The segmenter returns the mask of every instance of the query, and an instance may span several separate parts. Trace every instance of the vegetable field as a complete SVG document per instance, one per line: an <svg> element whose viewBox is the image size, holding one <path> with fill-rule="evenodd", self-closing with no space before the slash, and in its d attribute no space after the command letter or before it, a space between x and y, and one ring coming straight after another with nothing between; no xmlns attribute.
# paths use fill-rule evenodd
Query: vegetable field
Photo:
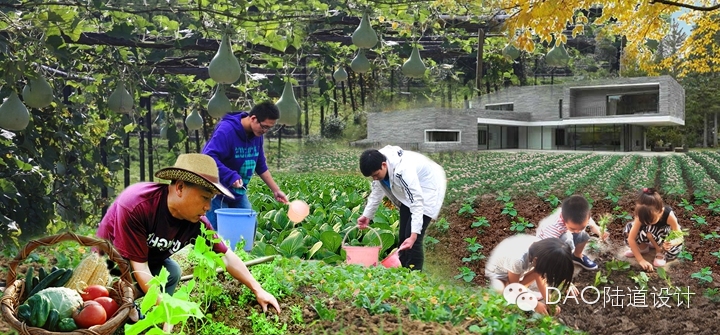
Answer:
<svg viewBox="0 0 720 335"><path fill-rule="evenodd" d="M196 280L185 283L166 308L171 314L155 314L148 323L162 324L167 316L187 320L174 328L176 333L197 334L391 334L426 333L430 334L517 333L560 334L579 331L593 334L626 332L661 333L679 325L679 332L716 335L718 326L712 322L720 296L720 203L718 191L720 153L707 151L659 156L577 153L502 152L430 154L447 170L448 194L441 216L430 228L425 239L426 269L422 274L401 269L369 268L344 264L343 237L348 245L382 245L381 258L397 245L397 213L389 203L381 206L372 225L380 237L353 229L369 192L369 181L357 172L357 158L361 151L349 149L326 153L313 151L285 157L282 166L272 174L291 200L300 199L310 204L310 215L298 224L287 219L287 207L274 201L265 185L256 177L249 183L252 205L258 213L258 229L253 251L241 256L248 259L276 254L274 262L251 267L251 271L280 301L284 312L263 314L248 290L224 274L216 275L212 269L217 259L199 247L177 256L186 274L194 274ZM607 217L608 241L591 240L586 252L601 265L598 271L577 270L574 284L581 289L622 290L624 297L603 295L597 304L559 302L562 311L555 317L540 317L506 304L502 297L484 289L483 265L492 248L505 237L520 233L534 234L536 225L569 194L583 194L591 201L593 218ZM622 226L632 218L634 191L646 186L656 186L674 210L687 235L685 252L664 269L647 273L623 255ZM29 263L66 267L78 265L71 255L79 253L78 246L65 246L29 257ZM137 334L137 328L126 328L125 334Z"/></svg>

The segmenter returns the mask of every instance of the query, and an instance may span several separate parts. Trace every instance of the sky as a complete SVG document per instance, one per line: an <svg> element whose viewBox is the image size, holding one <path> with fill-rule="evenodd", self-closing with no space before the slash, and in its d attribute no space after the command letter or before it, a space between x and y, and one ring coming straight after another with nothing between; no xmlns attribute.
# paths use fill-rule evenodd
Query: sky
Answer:
<svg viewBox="0 0 720 335"><path fill-rule="evenodd" d="M684 32L689 36L691 32L691 26L690 26L684 21L679 19L679 16L689 11L689 9L683 9L674 13L671 17L677 21L678 21L681 29Z"/></svg>

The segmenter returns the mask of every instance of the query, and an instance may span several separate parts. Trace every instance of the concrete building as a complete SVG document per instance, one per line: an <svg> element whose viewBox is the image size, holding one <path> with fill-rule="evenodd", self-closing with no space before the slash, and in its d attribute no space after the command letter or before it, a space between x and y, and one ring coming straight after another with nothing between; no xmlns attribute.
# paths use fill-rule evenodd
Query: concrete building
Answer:
<svg viewBox="0 0 720 335"><path fill-rule="evenodd" d="M685 110L685 92L678 82L668 76L608 79L588 82L574 82L556 85L510 87L468 102L467 109L432 108L387 112L367 113L368 138L355 143L362 145L376 146L394 144L425 152L504 149L581 150L616 151L640 151L650 149L644 134L647 126L684 126Z"/></svg>

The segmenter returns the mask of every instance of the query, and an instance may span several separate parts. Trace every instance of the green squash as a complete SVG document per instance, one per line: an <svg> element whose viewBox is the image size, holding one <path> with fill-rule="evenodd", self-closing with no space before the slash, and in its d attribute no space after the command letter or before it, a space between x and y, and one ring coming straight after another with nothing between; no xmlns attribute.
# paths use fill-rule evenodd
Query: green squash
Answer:
<svg viewBox="0 0 720 335"><path fill-rule="evenodd" d="M57 161L55 168L56 174L62 176L66 174L66 167L64 163L59 161L58 163Z"/></svg>
<svg viewBox="0 0 720 335"><path fill-rule="evenodd" d="M122 114L128 114L132 112L133 107L134 103L133 98L129 92L125 88L124 82L119 81L116 88L113 92L108 99L108 107L111 111Z"/></svg>
<svg viewBox="0 0 720 335"><path fill-rule="evenodd" d="M167 125L163 125L160 130L160 135L161 139L167 139L168 128Z"/></svg>
<svg viewBox="0 0 720 335"><path fill-rule="evenodd" d="M426 68L420 56L417 46L414 46L410 58L403 64L401 70L404 75L411 78L419 78L424 77Z"/></svg>
<svg viewBox="0 0 720 335"><path fill-rule="evenodd" d="M514 60L521 56L521 52L515 46L511 44L507 44L503 49L502 52L503 56L509 60Z"/></svg>
<svg viewBox="0 0 720 335"><path fill-rule="evenodd" d="M219 84L216 90L213 95L210 99L207 106L208 113L215 118L222 118L225 114L229 113L233 109L231 101L226 97L224 85Z"/></svg>
<svg viewBox="0 0 720 335"><path fill-rule="evenodd" d="M198 111L199 110L194 110L186 117L185 124L189 131L202 129L203 124L203 120L201 116Z"/></svg>
<svg viewBox="0 0 720 335"><path fill-rule="evenodd" d="M359 73L365 73L369 71L371 67L371 65L369 61L365 55L365 49L360 49L357 54L355 58L351 61L351 68L354 72Z"/></svg>
<svg viewBox="0 0 720 335"><path fill-rule="evenodd" d="M37 78L29 79L28 82L23 89L22 94L24 102L27 106L34 108L43 108L49 106L53 99L53 89L43 76L39 75Z"/></svg>
<svg viewBox="0 0 720 335"><path fill-rule="evenodd" d="M563 45L553 47L545 56L545 61L548 66L557 67L566 67L570 58L568 53Z"/></svg>
<svg viewBox="0 0 720 335"><path fill-rule="evenodd" d="M0 107L0 128L12 131L21 131L25 129L29 123L30 117L29 111L19 98L15 92L11 92L10 96L6 98Z"/></svg>
<svg viewBox="0 0 720 335"><path fill-rule="evenodd" d="M211 61L208 67L209 75L215 82L222 84L231 84L235 82L240 78L241 72L241 68L239 62L232 52L232 49L228 34L224 34L222 38L219 48L217 52Z"/></svg>
<svg viewBox="0 0 720 335"><path fill-rule="evenodd" d="M352 43L359 48L363 48L368 49L373 47L378 43L378 38L376 33L370 24L368 12L365 12L358 27L356 29L352 35Z"/></svg>
<svg viewBox="0 0 720 335"><path fill-rule="evenodd" d="M345 81L348 77L348 74L342 65L333 73L333 76L334 80L338 83Z"/></svg>
<svg viewBox="0 0 720 335"><path fill-rule="evenodd" d="M300 111L300 107L295 97L292 85L289 80L286 80L284 88L280 98L277 102L276 105L280 113L280 117L277 123L293 126L299 123Z"/></svg>

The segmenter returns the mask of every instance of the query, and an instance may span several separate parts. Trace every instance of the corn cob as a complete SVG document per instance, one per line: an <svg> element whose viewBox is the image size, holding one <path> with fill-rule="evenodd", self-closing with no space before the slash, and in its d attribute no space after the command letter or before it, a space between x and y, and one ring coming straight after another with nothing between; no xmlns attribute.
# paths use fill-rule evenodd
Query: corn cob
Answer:
<svg viewBox="0 0 720 335"><path fill-rule="evenodd" d="M69 281L64 286L81 292L89 285L89 281L94 274L96 270L98 263L105 264L102 263L98 254L92 251L88 256L83 259L74 271L72 276Z"/></svg>
<svg viewBox="0 0 720 335"><path fill-rule="evenodd" d="M101 258L97 263L94 271L91 277L87 281L88 286L91 285L98 285L107 286L110 280L110 274L107 268L107 264Z"/></svg>

